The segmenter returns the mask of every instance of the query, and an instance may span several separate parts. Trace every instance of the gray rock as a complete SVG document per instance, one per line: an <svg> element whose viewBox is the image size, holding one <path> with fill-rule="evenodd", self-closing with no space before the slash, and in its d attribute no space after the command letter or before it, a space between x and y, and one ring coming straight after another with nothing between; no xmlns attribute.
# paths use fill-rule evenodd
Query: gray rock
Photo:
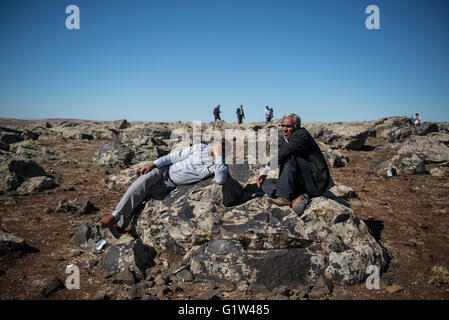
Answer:
<svg viewBox="0 0 449 320"><path fill-rule="evenodd" d="M54 276L52 276L44 282L43 286L41 289L41 295L45 297L48 297L58 290L64 287L62 281L56 277Z"/></svg>
<svg viewBox="0 0 449 320"><path fill-rule="evenodd" d="M333 284L325 277L323 276L322 275L314 285L309 295L310 300L311 299L319 299L331 294L333 289Z"/></svg>
<svg viewBox="0 0 449 320"><path fill-rule="evenodd" d="M77 208L79 213L82 214L89 214L95 211L95 206L89 199L81 198L77 198L72 202L73 206Z"/></svg>
<svg viewBox="0 0 449 320"><path fill-rule="evenodd" d="M46 172L35 162L31 160L21 157L12 157L0 163L0 180L5 186L7 191L15 190L28 178L36 177L41 176L46 176Z"/></svg>
<svg viewBox="0 0 449 320"><path fill-rule="evenodd" d="M33 177L26 180L17 188L17 192L22 195L31 193L38 192L54 188L58 186L54 181L53 179L47 176L39 176L37 177Z"/></svg>
<svg viewBox="0 0 449 320"><path fill-rule="evenodd" d="M438 132L438 126L434 123L427 122L421 125L412 125L405 127L394 129L386 133L386 138L388 142L401 142L405 140L412 135L416 135L423 136L433 132Z"/></svg>
<svg viewBox="0 0 449 320"><path fill-rule="evenodd" d="M100 164L129 164L134 156L134 151L129 148L119 140L115 140L105 144L98 149L95 153L93 157L93 161Z"/></svg>
<svg viewBox="0 0 449 320"><path fill-rule="evenodd" d="M29 245L21 238L8 232L0 226L0 256L8 255L17 252L26 253L35 252L39 250Z"/></svg>
<svg viewBox="0 0 449 320"><path fill-rule="evenodd" d="M142 243L140 239L123 244L117 244L110 247L104 254L102 262L102 267L107 271L111 271L120 272L128 268L132 271L139 280L145 279L148 268L152 267L154 264L153 260L156 254L153 248Z"/></svg>
<svg viewBox="0 0 449 320"><path fill-rule="evenodd" d="M115 284L121 284L132 285L137 283L138 281L137 277L134 274L129 268L124 268L124 270L119 273L112 281Z"/></svg>
<svg viewBox="0 0 449 320"><path fill-rule="evenodd" d="M9 151L10 149L10 148L9 144L2 141L0 141L0 150L2 150Z"/></svg>
<svg viewBox="0 0 449 320"><path fill-rule="evenodd" d="M96 243L103 238L103 236L97 224L89 224L82 226L75 235L74 238L74 244L84 249L92 249L94 248Z"/></svg>
<svg viewBox="0 0 449 320"><path fill-rule="evenodd" d="M10 132L0 132L0 141L5 142L3 143L10 144L15 143L23 141L24 138L21 136L19 132L18 133Z"/></svg>

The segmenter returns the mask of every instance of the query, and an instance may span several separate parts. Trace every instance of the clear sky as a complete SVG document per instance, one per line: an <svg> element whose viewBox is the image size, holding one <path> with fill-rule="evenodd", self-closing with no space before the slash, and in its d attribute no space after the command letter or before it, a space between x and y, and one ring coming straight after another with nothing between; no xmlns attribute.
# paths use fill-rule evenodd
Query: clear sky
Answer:
<svg viewBox="0 0 449 320"><path fill-rule="evenodd" d="M449 1L445 0L303 0L290 1L242 0L123 1L103 0L0 0L0 117L28 119L33 118L73 118L99 120L127 119L131 121L213 121L212 109L218 104L222 104L222 118L228 122L236 121L236 108L243 103L247 121L264 121L263 112L266 105L273 106L275 118L289 112L298 113L304 122L319 121L349 121L372 120L394 115L411 115L418 111L424 121L449 121ZM365 8L372 3L380 8L380 30L367 30ZM80 11L80 30L66 29L66 6L76 4Z"/></svg>

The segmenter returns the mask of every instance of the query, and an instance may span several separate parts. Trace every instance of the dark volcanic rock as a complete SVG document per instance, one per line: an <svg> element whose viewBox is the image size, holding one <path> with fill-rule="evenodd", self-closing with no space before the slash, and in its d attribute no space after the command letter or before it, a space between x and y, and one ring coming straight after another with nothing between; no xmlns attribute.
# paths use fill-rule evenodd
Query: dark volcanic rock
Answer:
<svg viewBox="0 0 449 320"><path fill-rule="evenodd" d="M39 250L29 245L21 238L17 236L11 234L0 226L0 256L7 255L16 252L28 253L33 252L37 252Z"/></svg>
<svg viewBox="0 0 449 320"><path fill-rule="evenodd" d="M4 183L7 191L15 190L28 178L36 177L41 176L46 176L46 172L35 162L31 160L20 157L14 157L4 161L0 163L0 181Z"/></svg>
<svg viewBox="0 0 449 320"><path fill-rule="evenodd" d="M104 254L102 262L102 267L107 271L113 271L120 272L128 268L132 271L139 280L145 279L146 275L147 269L153 266L154 262L153 260L156 254L153 248L142 243L140 239L124 244L117 244L110 247Z"/></svg>

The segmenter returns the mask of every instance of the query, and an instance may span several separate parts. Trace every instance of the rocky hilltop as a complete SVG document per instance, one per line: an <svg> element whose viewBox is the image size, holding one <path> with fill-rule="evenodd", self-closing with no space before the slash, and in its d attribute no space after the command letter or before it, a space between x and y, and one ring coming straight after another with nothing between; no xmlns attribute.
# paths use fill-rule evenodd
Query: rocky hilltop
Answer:
<svg viewBox="0 0 449 320"><path fill-rule="evenodd" d="M138 175L138 169L143 164L191 143L196 134L200 133L202 142L210 142L216 134L232 133L236 140L272 130L277 135L281 120L277 118L270 123L226 123L222 121L201 124L181 123L130 122L121 120L107 122L63 120L8 124L4 118L0 130L0 194L4 209L0 216L0 258L6 266L0 266L0 283L5 289L2 298L32 298L39 297L74 298L124 298L147 299L195 298L291 299L348 298L343 288L362 288L369 276L377 272L393 294L404 290L403 286L396 287L388 278L399 255L397 245L383 242L380 236L379 220L365 218L366 210L371 218L378 213L378 193L371 194L366 184L357 190L363 181L372 186L392 184L396 180L399 186L419 178L426 182L437 181L434 204L445 229L447 220L447 193L449 169L449 123L427 123L412 125L407 117L391 117L373 121L333 123L303 123L318 142L331 169L334 184L323 196L312 199L303 214L298 216L291 209L271 204L256 186L256 177L266 160L250 158L256 152L247 140L241 153L234 154L228 182L221 186L208 179L192 185L178 187L162 199L148 199L137 212L127 234L119 235L112 230L100 230L95 223L111 211L126 189ZM56 265L72 264L85 266L83 270L94 280L83 286L90 288L87 295L63 289L63 276L46 271L45 275L34 273L36 286L25 297L4 283L18 277L19 261L35 261L58 254ZM448 274L444 258L441 265L435 265L428 282L431 287L446 291ZM48 239L28 240L26 236L38 228ZM27 211L38 212L36 223L28 223ZM269 145L270 136L259 135L258 139ZM407 247L416 248L417 242L406 239ZM66 233L70 233L59 245L55 239ZM414 210L404 209L404 215L415 214ZM406 200L409 195L399 194L397 198ZM410 186L408 192L416 192L417 186ZM278 172L272 172L269 178L275 178Z"/></svg>

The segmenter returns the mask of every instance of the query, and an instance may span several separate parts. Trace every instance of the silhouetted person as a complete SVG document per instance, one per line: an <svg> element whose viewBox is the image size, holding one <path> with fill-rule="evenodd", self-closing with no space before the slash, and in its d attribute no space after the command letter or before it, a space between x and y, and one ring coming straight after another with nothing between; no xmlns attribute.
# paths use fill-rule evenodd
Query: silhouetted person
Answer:
<svg viewBox="0 0 449 320"><path fill-rule="evenodd" d="M266 120L264 121L267 123L271 121L270 116L270 110L268 106L266 106L266 109L264 111L264 115Z"/></svg>
<svg viewBox="0 0 449 320"><path fill-rule="evenodd" d="M242 119L245 118L244 110L243 109L243 105L240 105L239 109L238 107L236 112L238 120L238 124L241 124L242 123Z"/></svg>
<svg viewBox="0 0 449 320"><path fill-rule="evenodd" d="M218 106L214 108L213 113L215 120L213 121L221 120L220 115L221 111L220 110L220 105L218 105Z"/></svg>
<svg viewBox="0 0 449 320"><path fill-rule="evenodd" d="M421 118L420 118L418 113L416 113L413 120L414 120L414 124L416 125L420 125L421 123Z"/></svg>

